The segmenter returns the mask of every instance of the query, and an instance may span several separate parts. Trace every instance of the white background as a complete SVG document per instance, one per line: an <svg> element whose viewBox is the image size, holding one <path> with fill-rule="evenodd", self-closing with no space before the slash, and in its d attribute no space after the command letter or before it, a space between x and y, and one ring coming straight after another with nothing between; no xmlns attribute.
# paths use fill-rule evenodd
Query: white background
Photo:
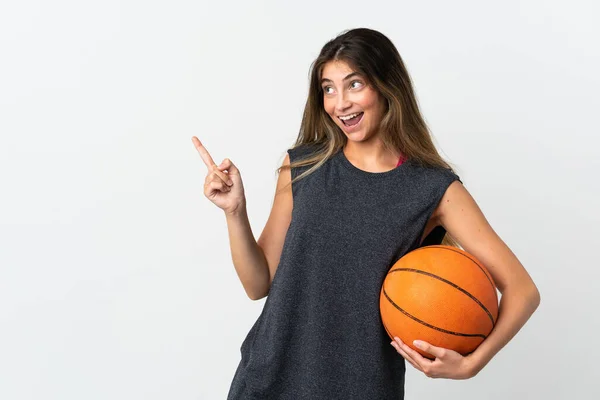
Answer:
<svg viewBox="0 0 600 400"><path fill-rule="evenodd" d="M521 332L474 379L465 381L431 380L407 365L407 399L599 399L597 380L598 276L599 113L599 3L588 1L302 1L237 1L233 2L110 0L99 2L23 0L0 5L0 399L88 399L224 399L239 359L239 346L265 303L247 299L232 266L224 214L203 196L202 187L206 170L189 138L198 135L218 162L227 156L240 167L246 189L250 221L257 238L270 210L276 179L275 170L296 137L307 92L309 66L327 40L348 28L369 27L385 33L397 46L411 74L422 110L441 150L453 164L493 226L523 262L542 292L541 306Z"/></svg>

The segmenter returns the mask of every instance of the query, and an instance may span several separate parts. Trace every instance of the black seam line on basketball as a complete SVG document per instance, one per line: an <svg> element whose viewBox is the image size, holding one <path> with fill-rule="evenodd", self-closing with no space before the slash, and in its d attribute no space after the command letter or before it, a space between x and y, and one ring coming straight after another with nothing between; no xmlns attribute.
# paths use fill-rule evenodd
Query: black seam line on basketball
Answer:
<svg viewBox="0 0 600 400"><path fill-rule="evenodd" d="M415 251L433 247L434 248L451 251L457 253L466 257L478 266L478 267L483 273L488 280L494 291L494 293L496 297L496 302L498 302L497 294L496 291L496 287L494 283L490 277L485 271L483 267L474 259L473 259L471 255L465 252L465 253L462 252L455 249L453 249L446 247L438 245L429 245L431 246L427 246L416 249Z"/></svg>
<svg viewBox="0 0 600 400"><path fill-rule="evenodd" d="M494 289L495 290L497 289L496 288L494 284L488 275L484 270L480 264L467 253L463 253L455 249L451 249L443 246L436 245L433 245L429 246L425 246L428 247L433 247L444 250L451 251L457 253L466 257L478 266L484 274ZM416 250L424 249L425 247L418 249Z"/></svg>
<svg viewBox="0 0 600 400"><path fill-rule="evenodd" d="M388 301L397 309L405 315L410 318L421 324L438 331L449 334L457 336L470 337L480 337L486 340L486 335L480 334L473 334L463 333L451 331L431 325L426 322L419 319L406 311L400 307L389 297L387 293L384 288L383 292Z"/></svg>
<svg viewBox="0 0 600 400"><path fill-rule="evenodd" d="M474 296L464 289L460 287L452 282L438 276L434 274L420 270L407 268L398 268L388 272L391 273L400 271L413 272L425 275L441 281L445 283L450 285L456 289L460 291L469 297L479 305L483 309L490 319L493 327L495 324L493 317L489 310Z"/></svg>

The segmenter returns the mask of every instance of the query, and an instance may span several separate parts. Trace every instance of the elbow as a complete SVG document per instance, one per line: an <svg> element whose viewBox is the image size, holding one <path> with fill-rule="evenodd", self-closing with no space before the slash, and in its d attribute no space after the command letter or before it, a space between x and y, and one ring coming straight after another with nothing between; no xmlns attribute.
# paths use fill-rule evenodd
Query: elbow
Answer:
<svg viewBox="0 0 600 400"><path fill-rule="evenodd" d="M251 288L245 287L245 290L246 294L250 300L256 301L264 298L268 295L270 287L270 283L268 285L260 287Z"/></svg>
<svg viewBox="0 0 600 400"><path fill-rule="evenodd" d="M541 300L541 296L539 291L537 287L536 287L534 283L533 286L531 296L531 303L534 311L539 307Z"/></svg>
<svg viewBox="0 0 600 400"><path fill-rule="evenodd" d="M267 265L263 271L266 273L253 275L253 279L242 282L245 291L248 298L254 301L262 299L267 296L270 290L272 279L269 268L267 263Z"/></svg>
<svg viewBox="0 0 600 400"><path fill-rule="evenodd" d="M525 287L521 286L521 294L525 300L525 304L530 311L530 314L532 314L536 311L540 304L541 300L541 296L539 291L536 285L531 281Z"/></svg>
<svg viewBox="0 0 600 400"><path fill-rule="evenodd" d="M541 300L541 295L537 287L533 281L530 279L526 281L522 281L519 283L515 282L512 284L506 286L501 292L504 295L510 293L515 296L521 299L523 306L528 309L530 314L532 314L536 311L540 304Z"/></svg>
<svg viewBox="0 0 600 400"><path fill-rule="evenodd" d="M265 293L255 293L249 292L247 291L246 293L249 299L255 301L259 300L265 297L266 297L267 294Z"/></svg>
<svg viewBox="0 0 600 400"><path fill-rule="evenodd" d="M269 266L268 261L264 255L264 251L262 249L259 244L258 248L263 257L264 264L259 269L259 273L254 274L252 281L248 281L244 284L244 288L249 299L255 301L265 298L269 293L271 285L273 278L271 274L271 269Z"/></svg>

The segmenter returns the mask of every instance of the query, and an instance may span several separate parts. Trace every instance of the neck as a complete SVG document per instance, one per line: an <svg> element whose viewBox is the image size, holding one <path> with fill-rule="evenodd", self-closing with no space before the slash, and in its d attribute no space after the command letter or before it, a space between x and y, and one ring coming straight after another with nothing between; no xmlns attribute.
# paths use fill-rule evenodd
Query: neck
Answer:
<svg viewBox="0 0 600 400"><path fill-rule="evenodd" d="M342 150L349 161L356 166L361 169L372 172L382 172L390 170L397 166L400 156L398 152L386 149L380 140L371 140L373 141L361 142L348 141Z"/></svg>

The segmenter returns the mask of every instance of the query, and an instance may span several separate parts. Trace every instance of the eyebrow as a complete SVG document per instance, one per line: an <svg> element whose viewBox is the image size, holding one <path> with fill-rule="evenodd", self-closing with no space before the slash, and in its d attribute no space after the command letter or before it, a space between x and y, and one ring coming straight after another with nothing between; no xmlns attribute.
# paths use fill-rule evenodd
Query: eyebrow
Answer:
<svg viewBox="0 0 600 400"><path fill-rule="evenodd" d="M345 81L355 76L359 76L360 74L357 72L352 72L344 78L343 77L343 81ZM325 82L334 82L331 80L326 78L322 78L324 79L321 79L321 84Z"/></svg>

